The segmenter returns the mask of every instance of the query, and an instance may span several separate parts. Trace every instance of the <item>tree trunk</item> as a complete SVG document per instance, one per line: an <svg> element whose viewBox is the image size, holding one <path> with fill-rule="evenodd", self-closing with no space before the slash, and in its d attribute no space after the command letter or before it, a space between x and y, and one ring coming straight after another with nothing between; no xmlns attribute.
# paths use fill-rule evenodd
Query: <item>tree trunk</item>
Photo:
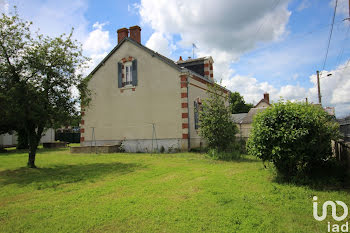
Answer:
<svg viewBox="0 0 350 233"><path fill-rule="evenodd" d="M38 148L34 147L35 148L30 147L29 154L29 156L27 166L30 168L36 168L35 162L36 150Z"/></svg>
<svg viewBox="0 0 350 233"><path fill-rule="evenodd" d="M27 166L30 168L36 168L35 164L35 160L36 152L38 144L37 135L35 131L35 129L34 127L28 131L29 151L29 156Z"/></svg>

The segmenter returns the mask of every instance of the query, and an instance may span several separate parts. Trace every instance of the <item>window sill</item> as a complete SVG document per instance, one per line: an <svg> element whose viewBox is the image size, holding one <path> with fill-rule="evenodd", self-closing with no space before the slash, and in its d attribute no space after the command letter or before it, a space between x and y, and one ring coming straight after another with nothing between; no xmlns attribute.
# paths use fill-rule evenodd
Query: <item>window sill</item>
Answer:
<svg viewBox="0 0 350 233"><path fill-rule="evenodd" d="M136 87L130 84L126 85L123 87L119 89L123 89L122 90L135 88Z"/></svg>
<svg viewBox="0 0 350 233"><path fill-rule="evenodd" d="M125 89L126 90L128 90L132 89L130 90L135 91L136 90L136 86L134 86L130 84L125 86L121 88L120 87L120 92L123 93Z"/></svg>

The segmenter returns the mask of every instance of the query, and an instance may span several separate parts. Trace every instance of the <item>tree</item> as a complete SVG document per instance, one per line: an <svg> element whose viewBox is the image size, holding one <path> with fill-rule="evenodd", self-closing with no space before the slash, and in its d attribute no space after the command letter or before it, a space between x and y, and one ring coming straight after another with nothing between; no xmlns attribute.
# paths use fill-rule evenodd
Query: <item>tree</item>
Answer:
<svg viewBox="0 0 350 233"><path fill-rule="evenodd" d="M28 135L29 150L28 167L35 167L35 158L37 147L43 132L47 128L66 124L78 111L77 105L81 97L77 94L73 94L73 90L79 89L83 93L87 93L81 72L80 72L86 62L86 58L82 56L81 44L72 39L73 29L69 35L64 34L56 38L52 38L38 34L37 32L34 38L30 30L31 23L20 19L16 11L12 16L3 15L0 19L0 84L1 90L0 96L8 103L3 112L7 114L2 115L6 120L13 119L14 123L11 124L11 128L18 131L22 130Z"/></svg>
<svg viewBox="0 0 350 233"><path fill-rule="evenodd" d="M230 94L229 100L231 111L231 113L235 114L238 113L245 113L249 112L250 109L253 108L253 104L246 104L243 97L237 92L234 92Z"/></svg>
<svg viewBox="0 0 350 233"><path fill-rule="evenodd" d="M209 148L218 150L219 151L225 151L230 148L235 139L235 135L237 132L237 126L233 122L231 118L231 113L229 107L224 104L227 99L226 95L223 91L217 84L208 87L208 98L203 101L202 108L199 115L200 125L200 135L208 141Z"/></svg>
<svg viewBox="0 0 350 233"><path fill-rule="evenodd" d="M331 120L331 116L322 109L322 107L308 104L300 103L284 102L280 101L263 111L257 114L253 122L253 128L249 137L247 147L249 154L256 156L264 161L268 161L273 163L279 173L287 179L300 176L310 175L316 169L321 167L330 161L332 155L331 146L331 139L336 140L339 133L337 124Z"/></svg>

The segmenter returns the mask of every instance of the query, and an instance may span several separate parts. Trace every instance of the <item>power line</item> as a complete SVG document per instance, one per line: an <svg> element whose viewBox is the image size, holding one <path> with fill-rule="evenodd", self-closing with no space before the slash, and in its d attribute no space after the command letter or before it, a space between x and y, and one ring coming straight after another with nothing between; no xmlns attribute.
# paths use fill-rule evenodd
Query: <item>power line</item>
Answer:
<svg viewBox="0 0 350 233"><path fill-rule="evenodd" d="M257 36L262 28L266 21L270 19L268 17L268 19L263 21L262 24L261 24L256 32L254 37L253 38ZM273 12L279 3L280 1L281 0L276 0L275 3L276 4L273 4L271 9L272 9Z"/></svg>
<svg viewBox="0 0 350 233"><path fill-rule="evenodd" d="M333 29L335 17L336 16L336 12L338 1L339 0L336 0L334 11L333 17L332 19L332 23L330 33L328 40L328 42L325 58L323 63L323 67L322 70L324 70L328 55L328 53L330 45Z"/></svg>
<svg viewBox="0 0 350 233"><path fill-rule="evenodd" d="M292 40L286 44L278 45L280 44L272 44L264 46L265 45L263 45L259 47L255 50L257 52L263 50L274 48L278 46L278 48L290 47L290 44L288 43L295 42L300 39L304 39L309 36L318 31L321 30L325 29L325 28L330 26L333 24L323 24L325 25L318 26L318 27L314 29L297 35L293 35L290 39ZM344 22L341 20L334 23L334 25L336 25ZM247 53L250 54L252 53ZM248 63L250 63L249 61Z"/></svg>
<svg viewBox="0 0 350 233"><path fill-rule="evenodd" d="M348 67L350 60L350 58L347 62L347 63L343 68L339 68L332 71L333 72L334 72L347 69L348 68L350 68L350 67ZM322 77L319 78L322 79L327 77L329 76L324 76Z"/></svg>

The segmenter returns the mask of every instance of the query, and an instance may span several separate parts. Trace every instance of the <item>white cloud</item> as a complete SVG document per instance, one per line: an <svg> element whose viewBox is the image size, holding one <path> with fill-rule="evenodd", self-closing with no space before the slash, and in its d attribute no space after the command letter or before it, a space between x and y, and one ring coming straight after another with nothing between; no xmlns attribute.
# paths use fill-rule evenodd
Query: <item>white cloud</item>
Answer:
<svg viewBox="0 0 350 233"><path fill-rule="evenodd" d="M110 48L111 46L109 34L109 31L105 31L104 32L103 27L106 23L99 24L101 23L97 22L93 24L93 28L94 30L90 32L88 36L83 45L83 49L88 53L92 53L95 54L102 51L103 52Z"/></svg>
<svg viewBox="0 0 350 233"><path fill-rule="evenodd" d="M350 87L350 78L349 80L350 72L350 68L349 64L346 68L346 63L337 67L337 69L328 71L323 71L321 75L320 82L321 89L322 103L324 106L328 106L335 107L337 117L341 117L350 114L350 97L349 93ZM312 101L316 103L318 102L317 85L316 75L310 76L310 80L313 84L313 87L308 90L308 95ZM327 74L332 74L331 76L327 76Z"/></svg>
<svg viewBox="0 0 350 233"><path fill-rule="evenodd" d="M111 43L109 31L102 29L106 23L95 22L91 28L89 21L85 18L85 14L88 4L87 0L75 0L77 1L64 0L58 1L52 0L40 1L42 0L23 1L13 0L10 4L11 7L17 5L20 16L27 20L33 21L33 28L39 28L41 33L52 37L57 36L63 33L69 33L73 27L74 29L73 37L83 43L83 54L91 59L89 63L89 68L84 71L79 71L85 74L89 73L107 54L107 50L111 49ZM0 0L0 7L3 0Z"/></svg>
<svg viewBox="0 0 350 233"><path fill-rule="evenodd" d="M88 75L99 63L101 61L106 57L108 53L107 52L103 52L103 53L92 54L89 56L90 60L87 64L88 68L89 69L84 70L83 73L83 74Z"/></svg>
<svg viewBox="0 0 350 233"><path fill-rule="evenodd" d="M289 19L290 13L287 9L287 0L282 0L278 6L273 10L272 7L276 1L273 0L263 1L248 0L244 1L219 0L214 3L208 0L197 1L197 0L158 1L154 0L141 0L140 13L143 23L147 23L156 31L166 33L181 35L183 45L190 45L194 42L204 48L214 48L239 54L253 48L257 42L273 40L282 35L285 30L285 26ZM256 33L258 28L260 28L259 33ZM259 27L263 24L263 27Z"/></svg>
<svg viewBox="0 0 350 233"><path fill-rule="evenodd" d="M110 38L109 31L105 30L103 30L104 25L108 24L107 23L103 23L95 22L92 27L94 30L91 31L88 35L83 45L84 54L85 54L91 59L87 64L89 68L84 71L83 73L87 75L96 67L101 60L106 57L108 53L106 52L111 49L112 45Z"/></svg>
<svg viewBox="0 0 350 233"><path fill-rule="evenodd" d="M230 68L232 62L238 60L240 55L247 51L254 49L257 43L264 41L270 41L279 39L286 31L286 27L291 13L287 9L287 4L289 0L281 0L275 8L275 0L258 1L254 0L247 0L243 1L237 0L217 0L214 5L211 0L169 0L165 1L151 0L142 0L138 7L141 18L143 24L149 25L155 31L146 45L148 46L152 45L160 50L160 46L164 54L168 54L172 51L164 45L168 44L163 40L167 39L169 44L173 43L175 35L180 35L180 40L177 45L185 49L190 47L194 42L200 49L197 52L199 56L206 56L211 55L214 60L214 77L217 79L227 79L233 76L234 70ZM168 35L168 37L160 36L158 35ZM170 51L169 53L164 52L167 49Z"/></svg>
<svg viewBox="0 0 350 233"><path fill-rule="evenodd" d="M278 94L278 97L281 97L286 100L297 101L305 100L307 91L305 88L301 87L298 84L297 86L291 85L285 85L287 86L282 86Z"/></svg>
<svg viewBox="0 0 350 233"><path fill-rule="evenodd" d="M349 7L348 3L349 4L348 0L338 0L337 10L338 11L336 12L341 14L345 17L349 17ZM333 8L334 8L336 0L331 0L330 2L330 6Z"/></svg>
<svg viewBox="0 0 350 233"><path fill-rule="evenodd" d="M268 92L272 101L278 101L281 96L284 100L299 101L303 101L307 96L310 103L318 103L318 96L316 75L312 75L309 77L310 81L313 85L310 89L297 85L288 85L282 86L279 90L268 82L260 82L254 77L235 75L230 79L224 80L222 84L232 91L238 91L248 103L256 103L263 97L263 93ZM350 87L350 65L346 67L346 63L341 65L334 70L322 72L320 80L321 87L322 103L324 107L335 107L337 117L343 117L350 114L350 97L349 93ZM332 74L331 76L327 76L327 74Z"/></svg>
<svg viewBox="0 0 350 233"><path fill-rule="evenodd" d="M137 3L132 3L134 4L129 5L131 4L128 4L128 12L132 14L137 14L139 10L140 5Z"/></svg>
<svg viewBox="0 0 350 233"><path fill-rule="evenodd" d="M9 4L7 0L0 0L0 13L3 13L8 14L9 10Z"/></svg>
<svg viewBox="0 0 350 233"><path fill-rule="evenodd" d="M257 79L253 77L249 77L245 76L236 75L231 78L232 79L227 79L223 80L222 85L232 91L236 91L243 95L246 102L248 103L252 103L256 104L262 98L264 93L267 92L270 94L270 98L273 100L277 100L278 98L278 90L270 84L266 82L258 82L258 80Z"/></svg>
<svg viewBox="0 0 350 233"><path fill-rule="evenodd" d="M169 57L171 54L175 49L176 48L174 44L171 43L171 39L167 38L168 37L164 34L160 32L154 32L149 39L146 44L147 47L158 52L163 55Z"/></svg>
<svg viewBox="0 0 350 233"><path fill-rule="evenodd" d="M305 9L310 7L311 5L310 1L308 0L302 0L298 7L297 6L297 11L301 11Z"/></svg>

